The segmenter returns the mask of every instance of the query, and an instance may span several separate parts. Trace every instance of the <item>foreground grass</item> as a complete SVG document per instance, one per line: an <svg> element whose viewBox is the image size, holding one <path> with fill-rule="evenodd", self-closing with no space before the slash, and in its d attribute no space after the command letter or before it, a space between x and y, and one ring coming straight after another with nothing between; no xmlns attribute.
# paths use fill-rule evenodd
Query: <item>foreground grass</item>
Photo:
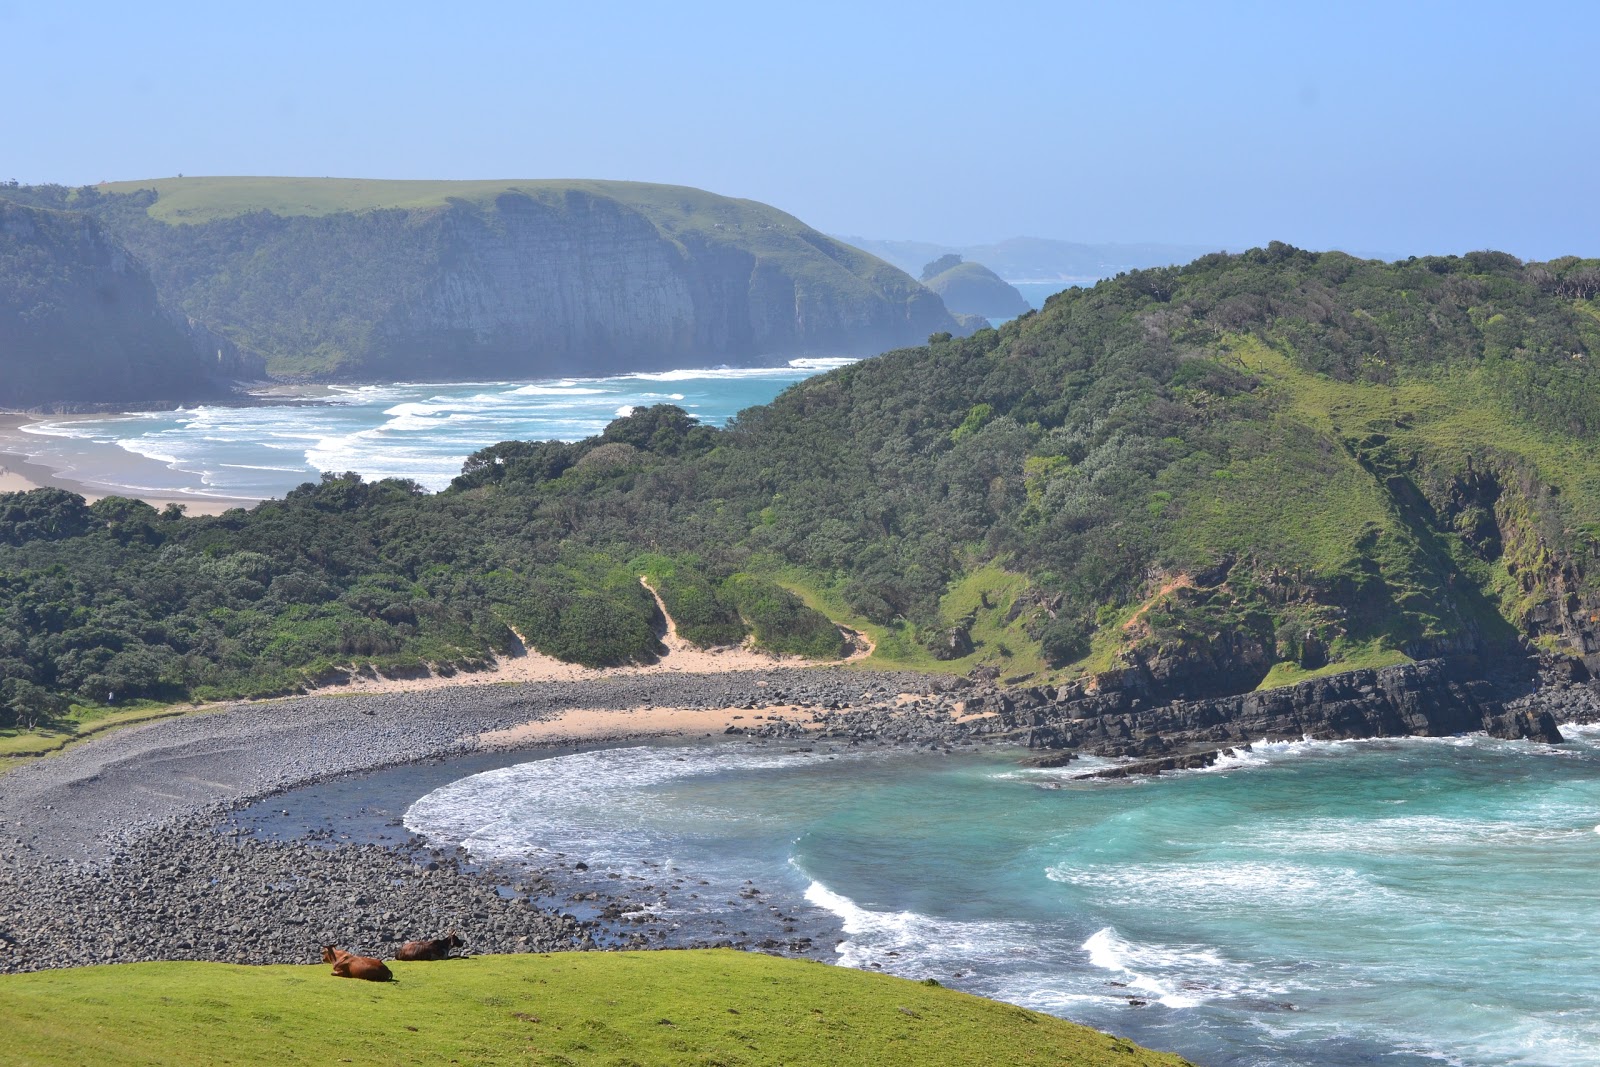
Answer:
<svg viewBox="0 0 1600 1067"><path fill-rule="evenodd" d="M332 978L325 965L253 967L206 963L133 964L0 976L0 1064L284 1064L354 1062L373 1064L846 1064L1042 1064L1135 1067L1186 1062L1047 1015L889 976L728 950L481 957L448 963L392 964L398 982L386 986Z"/></svg>

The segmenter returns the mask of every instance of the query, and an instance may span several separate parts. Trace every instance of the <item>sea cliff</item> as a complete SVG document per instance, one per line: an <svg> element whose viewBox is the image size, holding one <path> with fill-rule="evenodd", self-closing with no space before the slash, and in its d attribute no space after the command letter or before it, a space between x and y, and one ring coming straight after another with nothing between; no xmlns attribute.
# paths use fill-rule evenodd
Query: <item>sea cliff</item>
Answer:
<svg viewBox="0 0 1600 1067"><path fill-rule="evenodd" d="M147 264L161 299L261 357L274 375L370 379L423 376L439 380L607 373L722 363L769 364L804 355L866 355L922 342L932 333L964 331L935 294L901 271L765 205L680 187L597 181L465 182L362 182L215 178L135 182L77 190L26 187L1 193L91 214Z"/></svg>
<svg viewBox="0 0 1600 1067"><path fill-rule="evenodd" d="M80 214L30 208L0 200L0 407L22 408L42 405L175 403L224 393L226 380L254 370L230 342L161 306L149 275L128 251L94 220Z"/></svg>

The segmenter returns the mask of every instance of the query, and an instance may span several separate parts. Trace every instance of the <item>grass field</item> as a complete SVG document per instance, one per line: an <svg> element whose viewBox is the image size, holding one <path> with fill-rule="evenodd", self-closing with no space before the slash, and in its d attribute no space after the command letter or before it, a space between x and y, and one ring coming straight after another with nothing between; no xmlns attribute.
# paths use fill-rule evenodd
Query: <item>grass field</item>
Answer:
<svg viewBox="0 0 1600 1067"><path fill-rule="evenodd" d="M384 209L428 209L459 203L490 206L504 193L520 194L551 207L566 208L570 194L613 200L640 213L665 234L678 241L691 236L705 242L736 245L782 267L797 279L818 286L839 285L842 272L849 272L871 282L897 288L906 282L897 269L851 246L832 241L792 215L759 201L725 196L692 187L639 182L580 179L530 179L439 181L285 177L192 177L111 183L97 188L106 193L127 193L154 188L159 196L148 215L170 223L202 223L262 210L285 216L313 216Z"/></svg>
<svg viewBox="0 0 1600 1067"><path fill-rule="evenodd" d="M0 976L0 1063L21 1065L384 1064L680 1065L842 1065L1021 1064L1135 1067L1184 1064L1182 1060L1053 1017L931 985L811 962L718 950L644 953L595 953L486 957L440 963L392 964L398 982L384 985L332 978L326 965L252 967L205 963L132 964Z"/></svg>
<svg viewBox="0 0 1600 1067"><path fill-rule="evenodd" d="M735 200L689 187L634 182L567 179L431 181L335 178L226 176L152 179L110 183L97 187L101 192L125 194L152 188L159 194L150 216L172 222L206 222L261 209L284 216L314 216L379 209L415 209L439 206L455 201L486 204L505 192L519 192L537 199L550 199L574 190L611 197L666 213L713 210L724 205L742 205L776 215L783 214L756 202Z"/></svg>
<svg viewBox="0 0 1600 1067"><path fill-rule="evenodd" d="M29 730L17 728L0 729L0 773L20 759L51 754L74 742L108 730L187 713L193 708L190 704L172 705L143 701L137 706L121 710L74 705L68 715L45 727Z"/></svg>
<svg viewBox="0 0 1600 1067"><path fill-rule="evenodd" d="M942 661L913 639L909 629L877 625L851 610L840 595L817 584L805 570L773 564L762 573L832 620L867 635L876 648L873 655L852 665L870 670L903 670L942 674L964 675L979 667L999 668L1003 678L1040 683L1057 676L1041 656L1038 642L1027 634L1029 614L1025 612L1009 623L1004 620L1015 600L1029 591L1028 579L992 562L965 574L951 584L940 602L940 617L949 620L971 619L969 631L975 651L962 657Z"/></svg>

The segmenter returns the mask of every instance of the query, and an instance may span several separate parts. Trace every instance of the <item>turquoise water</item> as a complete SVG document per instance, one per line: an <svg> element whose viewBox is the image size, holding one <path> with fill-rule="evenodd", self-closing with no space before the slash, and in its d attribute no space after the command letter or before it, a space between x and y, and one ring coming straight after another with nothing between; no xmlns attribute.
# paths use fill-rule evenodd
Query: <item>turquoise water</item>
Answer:
<svg viewBox="0 0 1600 1067"><path fill-rule="evenodd" d="M1479 738L1269 745L1214 769L1131 783L1069 781L1084 765L1053 771L1021 770L1011 754L801 752L739 746L616 748L545 759L470 776L427 794L407 811L406 826L496 860L564 854L612 871L649 873L653 863L710 883L699 900L664 903L665 919L690 923L751 878L790 911L827 918L842 932L837 961L945 983L1083 1021L1208 1064L1600 1065L1600 733L1580 731L1559 749Z"/></svg>
<svg viewBox="0 0 1600 1067"><path fill-rule="evenodd" d="M675 403L708 424L720 426L742 409L768 402L793 382L853 361L846 359L801 359L774 369L690 369L599 378L566 378L531 382L415 383L331 388L325 396L292 405L250 406L205 405L180 410L52 419L26 427L23 443L31 456L96 489L113 492L260 499L279 496L324 471L356 471L369 478L405 477L436 491L447 486L469 453L504 440L580 439L600 432L606 424L632 407Z"/></svg>

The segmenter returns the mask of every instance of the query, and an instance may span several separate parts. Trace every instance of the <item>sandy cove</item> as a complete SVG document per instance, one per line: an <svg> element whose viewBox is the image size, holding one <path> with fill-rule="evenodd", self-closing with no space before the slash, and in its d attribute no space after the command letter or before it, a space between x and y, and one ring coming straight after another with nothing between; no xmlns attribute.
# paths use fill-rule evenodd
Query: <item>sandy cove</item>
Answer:
<svg viewBox="0 0 1600 1067"><path fill-rule="evenodd" d="M0 493L23 492L46 487L58 488L81 495L91 503L110 495L129 496L126 492L120 493L69 477L65 473L37 460L28 451L28 435L22 432L21 427L40 421L40 416L17 413L0 412ZM136 497L159 509L171 504L180 505L188 515L218 515L236 508L251 508L262 501L252 499L215 497L190 494L148 494L140 494ZM51 416L58 421L71 416Z"/></svg>

